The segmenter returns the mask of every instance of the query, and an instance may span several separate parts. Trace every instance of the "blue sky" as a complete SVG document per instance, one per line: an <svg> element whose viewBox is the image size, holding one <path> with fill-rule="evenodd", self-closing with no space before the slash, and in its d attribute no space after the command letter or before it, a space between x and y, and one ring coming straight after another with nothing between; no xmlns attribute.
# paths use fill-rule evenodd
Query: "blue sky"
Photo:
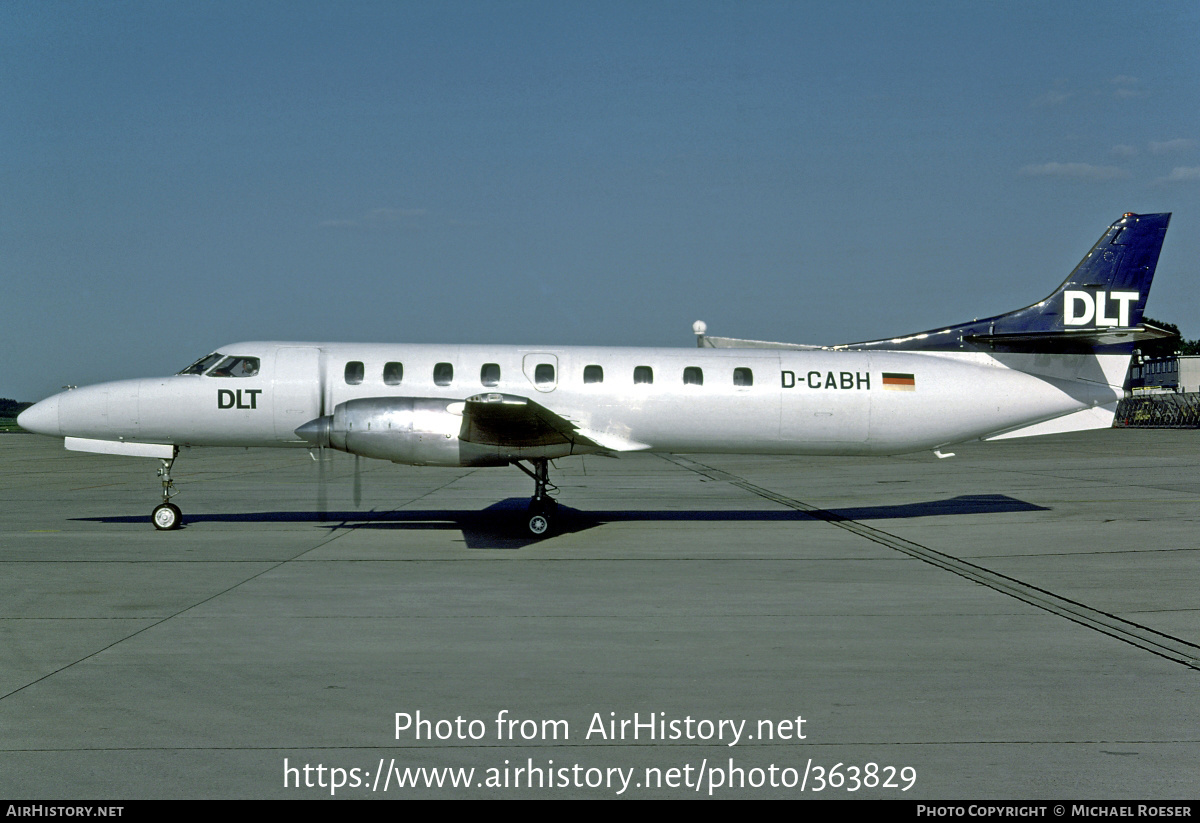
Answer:
<svg viewBox="0 0 1200 823"><path fill-rule="evenodd" d="M1200 7L1194 3L372 2L8 2L0 5L0 396L34 401L65 385L172 373L220 344L257 339L692 346L691 321L702 317L713 334L834 344L901 333L1009 310L1045 296L1122 212L1174 211L1147 313L1200 338L1197 266L1200 251Z"/></svg>

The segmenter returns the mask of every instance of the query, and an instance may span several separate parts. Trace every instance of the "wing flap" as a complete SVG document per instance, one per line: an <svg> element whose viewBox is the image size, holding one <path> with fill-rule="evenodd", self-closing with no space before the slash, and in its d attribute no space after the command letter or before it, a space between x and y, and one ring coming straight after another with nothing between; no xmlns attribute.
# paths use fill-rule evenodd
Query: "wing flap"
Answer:
<svg viewBox="0 0 1200 823"><path fill-rule="evenodd" d="M465 401L460 439L476 444L509 447L530 447L571 444L574 451L631 451L647 449L647 445L634 442L613 434L583 429L574 422L525 397L500 393L487 393L470 397Z"/></svg>

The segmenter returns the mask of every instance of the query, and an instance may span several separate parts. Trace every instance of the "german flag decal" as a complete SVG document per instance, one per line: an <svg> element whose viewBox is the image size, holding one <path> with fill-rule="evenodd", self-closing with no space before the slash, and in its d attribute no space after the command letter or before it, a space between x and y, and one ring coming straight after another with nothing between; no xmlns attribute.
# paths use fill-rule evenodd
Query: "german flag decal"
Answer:
<svg viewBox="0 0 1200 823"><path fill-rule="evenodd" d="M902 391L915 391L915 377L913 374L884 372L882 376L883 387L885 390Z"/></svg>

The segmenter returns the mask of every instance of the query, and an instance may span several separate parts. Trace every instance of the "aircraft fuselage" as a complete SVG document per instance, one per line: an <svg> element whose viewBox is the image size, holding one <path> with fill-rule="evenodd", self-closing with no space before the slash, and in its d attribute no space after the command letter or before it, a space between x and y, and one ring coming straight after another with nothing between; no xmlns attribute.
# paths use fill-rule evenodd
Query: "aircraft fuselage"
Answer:
<svg viewBox="0 0 1200 823"><path fill-rule="evenodd" d="M221 347L220 354L258 359L258 373L237 378L185 373L162 378L118 381L75 389L43 402L35 424L41 433L100 440L192 446L309 446L294 430L346 402L368 398L419 398L447 401L448 414L428 432L456 437L462 411L453 405L473 395L496 393L527 396L584 430L608 437L615 450L784 454L898 454L974 439L1119 400L1120 385L1098 370L1094 380L1069 379L1098 358L1072 355L1042 355L1056 361L1037 375L1018 370L1000 358L977 352L788 351L784 350L330 344L251 342ZM1113 367L1102 371L1122 374L1128 357L1115 354Z"/></svg>

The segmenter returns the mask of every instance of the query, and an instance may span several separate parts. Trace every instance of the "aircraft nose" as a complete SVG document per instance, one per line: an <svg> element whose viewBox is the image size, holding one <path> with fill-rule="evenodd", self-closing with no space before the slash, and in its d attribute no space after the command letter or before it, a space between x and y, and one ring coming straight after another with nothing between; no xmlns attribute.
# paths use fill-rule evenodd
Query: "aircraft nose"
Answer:
<svg viewBox="0 0 1200 823"><path fill-rule="evenodd" d="M27 430L39 434L55 436L61 436L62 432L59 413L60 409L60 395L54 395L35 404L19 414L17 419L18 425Z"/></svg>

